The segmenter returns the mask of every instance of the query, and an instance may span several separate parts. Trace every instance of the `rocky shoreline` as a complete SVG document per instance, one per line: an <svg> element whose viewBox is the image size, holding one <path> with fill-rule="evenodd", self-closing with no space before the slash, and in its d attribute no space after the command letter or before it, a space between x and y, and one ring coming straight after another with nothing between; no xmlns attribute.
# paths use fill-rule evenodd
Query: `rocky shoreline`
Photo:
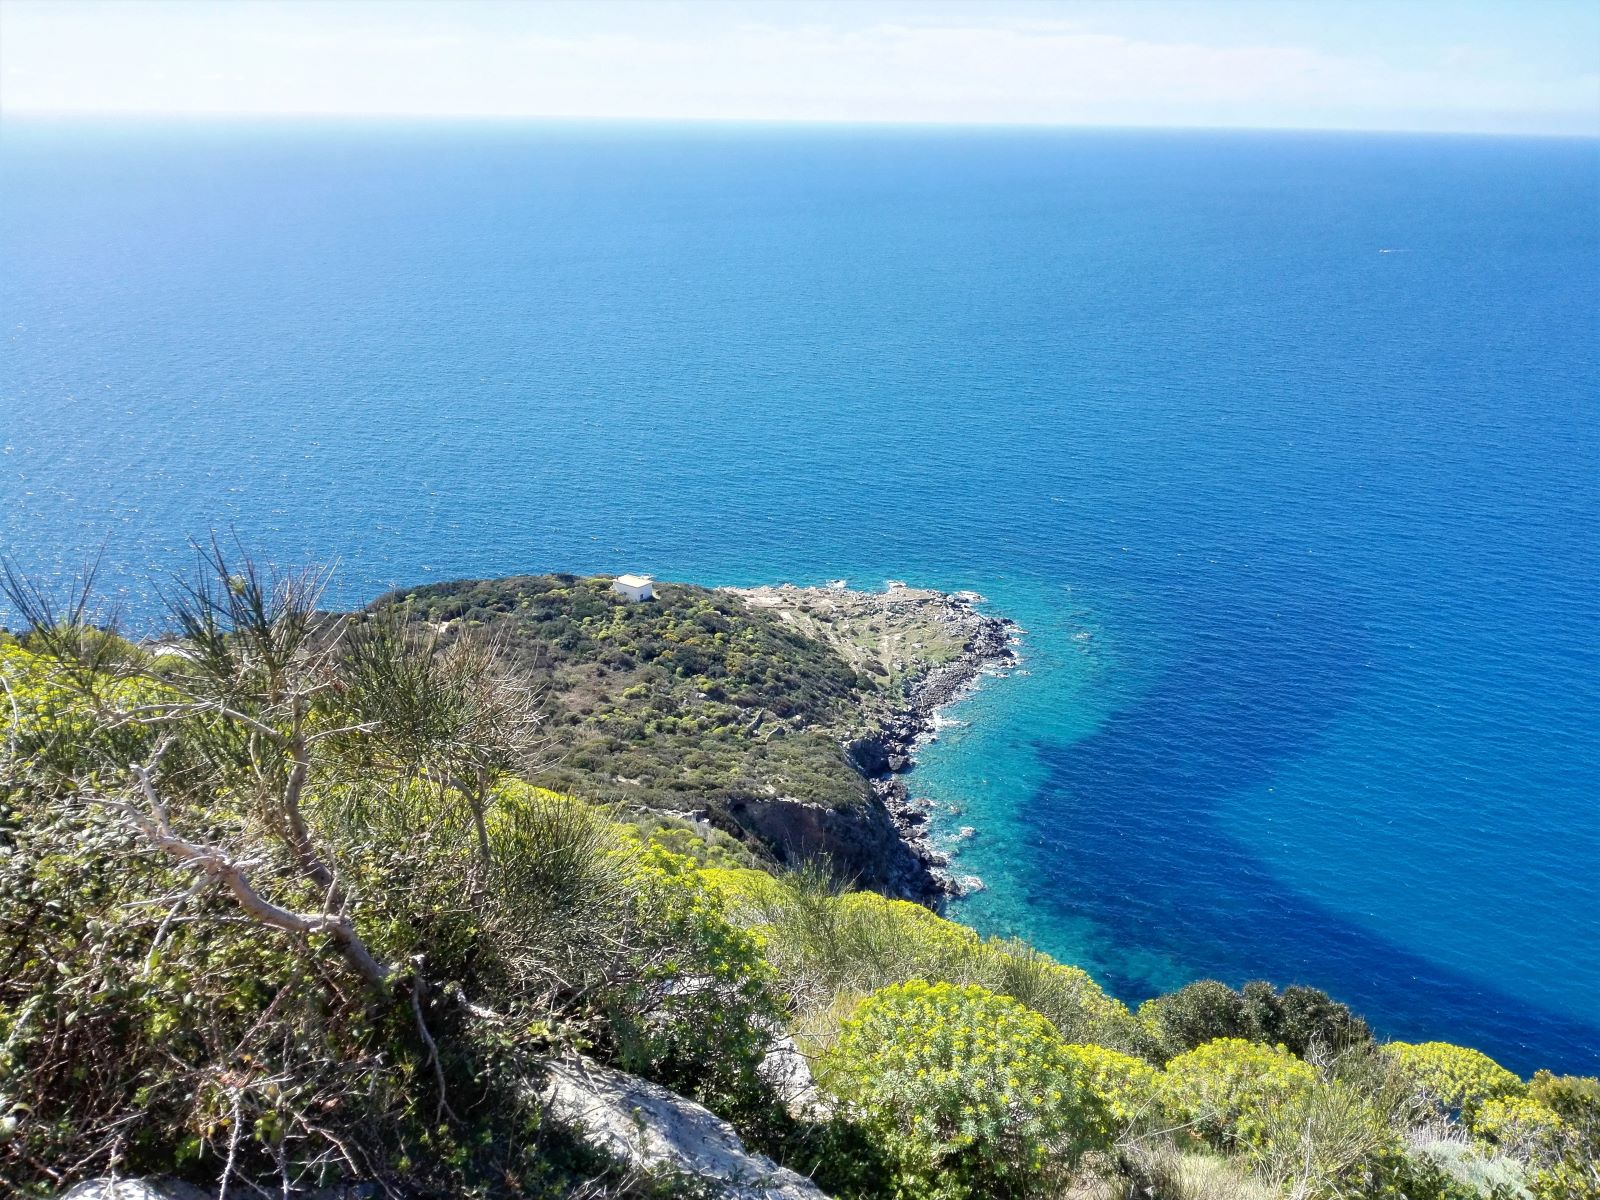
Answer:
<svg viewBox="0 0 1600 1200"><path fill-rule="evenodd" d="M905 709L886 725L878 738L884 752L881 770L866 773L876 795L889 811L902 840L925 865L938 893L931 906L940 910L946 898L962 896L982 887L981 881L951 873L949 854L932 844L929 808L912 796L902 774L914 766L917 750L935 734L938 710L960 699L986 673L1014 666L1019 659L1015 646L1019 629L1011 619L985 615L974 610L975 598L952 597L962 608L962 617L975 618L976 624L962 654L956 660L933 669L913 692Z"/></svg>
<svg viewBox="0 0 1600 1200"><path fill-rule="evenodd" d="M956 877L949 869L950 857L932 843L928 808L912 796L903 775L914 766L918 750L935 734L939 710L961 698L984 675L1016 665L1020 629L1013 620L978 611L983 598L972 592L949 593L910 587L892 580L884 593L849 590L842 581L826 587L772 587L732 589L754 607L771 609L812 636L830 643L858 668L886 678L887 687L864 702L865 728L843 744L851 765L867 779L874 803L892 824L897 862L883 863L878 888L939 910L947 899L970 892L982 883Z"/></svg>

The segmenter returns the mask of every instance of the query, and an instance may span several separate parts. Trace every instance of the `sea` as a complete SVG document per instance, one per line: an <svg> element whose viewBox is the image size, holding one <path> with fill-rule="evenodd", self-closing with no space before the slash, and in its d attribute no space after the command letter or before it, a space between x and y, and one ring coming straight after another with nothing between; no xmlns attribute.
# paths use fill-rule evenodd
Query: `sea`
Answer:
<svg viewBox="0 0 1600 1200"><path fill-rule="evenodd" d="M1025 936L1133 1003L1200 977L1316 984L1356 1007L1384 1037L1473 1044L1516 1070L1600 1071L1600 141L1309 133L387 121L6 119L0 126L0 550L21 569L63 581L91 557L134 623L153 619L158 589L213 531L279 563L335 566L332 601L357 605L393 585L538 571L633 572L707 584L905 582L975 592L1023 627L1020 665L952 707L909 781L933 805L956 871L986 884L951 911L986 933Z"/></svg>

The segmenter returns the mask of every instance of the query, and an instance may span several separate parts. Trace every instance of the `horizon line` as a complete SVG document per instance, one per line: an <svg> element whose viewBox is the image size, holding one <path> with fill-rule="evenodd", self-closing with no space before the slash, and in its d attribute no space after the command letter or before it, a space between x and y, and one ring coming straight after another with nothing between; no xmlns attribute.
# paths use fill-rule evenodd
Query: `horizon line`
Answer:
<svg viewBox="0 0 1600 1200"><path fill-rule="evenodd" d="M1181 125L1105 122L854 119L769 116L740 117L376 111L227 109L6 109L0 106L0 126L19 119L140 121L149 119L215 121L232 119L305 123L365 122L382 123L414 122L639 125L666 126L744 126L881 130L978 131L1084 131L1212 133L1283 133L1600 141L1600 127L1587 132L1410 127L1398 128L1327 125Z"/></svg>

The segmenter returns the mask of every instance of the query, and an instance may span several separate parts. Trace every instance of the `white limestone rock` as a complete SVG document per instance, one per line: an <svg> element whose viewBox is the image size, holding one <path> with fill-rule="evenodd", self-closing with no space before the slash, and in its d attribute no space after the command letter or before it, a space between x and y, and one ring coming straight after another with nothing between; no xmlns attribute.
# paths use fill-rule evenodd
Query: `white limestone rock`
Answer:
<svg viewBox="0 0 1600 1200"><path fill-rule="evenodd" d="M583 1059L569 1059L551 1065L543 1097L554 1120L579 1132L592 1146L628 1165L649 1173L678 1174L718 1186L722 1200L828 1200L809 1179L747 1149L731 1126L707 1109L660 1086Z"/></svg>
<svg viewBox="0 0 1600 1200"><path fill-rule="evenodd" d="M161 1179L149 1180L130 1178L102 1178L79 1183L65 1193L60 1200L212 1200L209 1194L194 1186L180 1181Z"/></svg>

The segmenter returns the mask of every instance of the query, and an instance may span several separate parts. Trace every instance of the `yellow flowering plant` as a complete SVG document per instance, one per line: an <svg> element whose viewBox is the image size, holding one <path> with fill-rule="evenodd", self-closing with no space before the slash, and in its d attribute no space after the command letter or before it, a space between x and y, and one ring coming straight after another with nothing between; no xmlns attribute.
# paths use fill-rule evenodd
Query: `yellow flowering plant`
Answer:
<svg viewBox="0 0 1600 1200"><path fill-rule="evenodd" d="M1489 1100L1526 1095L1526 1085L1514 1074L1480 1051L1443 1042L1412 1043L1392 1042L1384 1048L1417 1094L1447 1115L1457 1115L1471 1128L1479 1110Z"/></svg>
<svg viewBox="0 0 1600 1200"><path fill-rule="evenodd" d="M1107 1146L1110 1115L1095 1089L1091 1068L1061 1040L1048 1019L980 986L912 981L879 989L860 1003L821 1065L822 1081L842 1104L877 1133L898 1180L898 1195L959 1200L969 1197L1021 1197L1052 1194L1087 1152Z"/></svg>
<svg viewBox="0 0 1600 1200"><path fill-rule="evenodd" d="M1161 1122L1163 1111L1159 1071L1142 1059L1097 1045L1072 1044L1066 1047L1067 1053L1087 1071L1090 1089L1102 1104L1111 1120L1111 1128L1117 1135Z"/></svg>
<svg viewBox="0 0 1600 1200"><path fill-rule="evenodd" d="M1268 1114L1301 1096L1316 1083L1315 1070L1280 1047L1267 1047L1239 1038L1219 1038L1171 1059L1162 1082L1167 1105L1178 1118L1189 1122L1196 1133L1220 1147L1248 1146L1263 1139Z"/></svg>

